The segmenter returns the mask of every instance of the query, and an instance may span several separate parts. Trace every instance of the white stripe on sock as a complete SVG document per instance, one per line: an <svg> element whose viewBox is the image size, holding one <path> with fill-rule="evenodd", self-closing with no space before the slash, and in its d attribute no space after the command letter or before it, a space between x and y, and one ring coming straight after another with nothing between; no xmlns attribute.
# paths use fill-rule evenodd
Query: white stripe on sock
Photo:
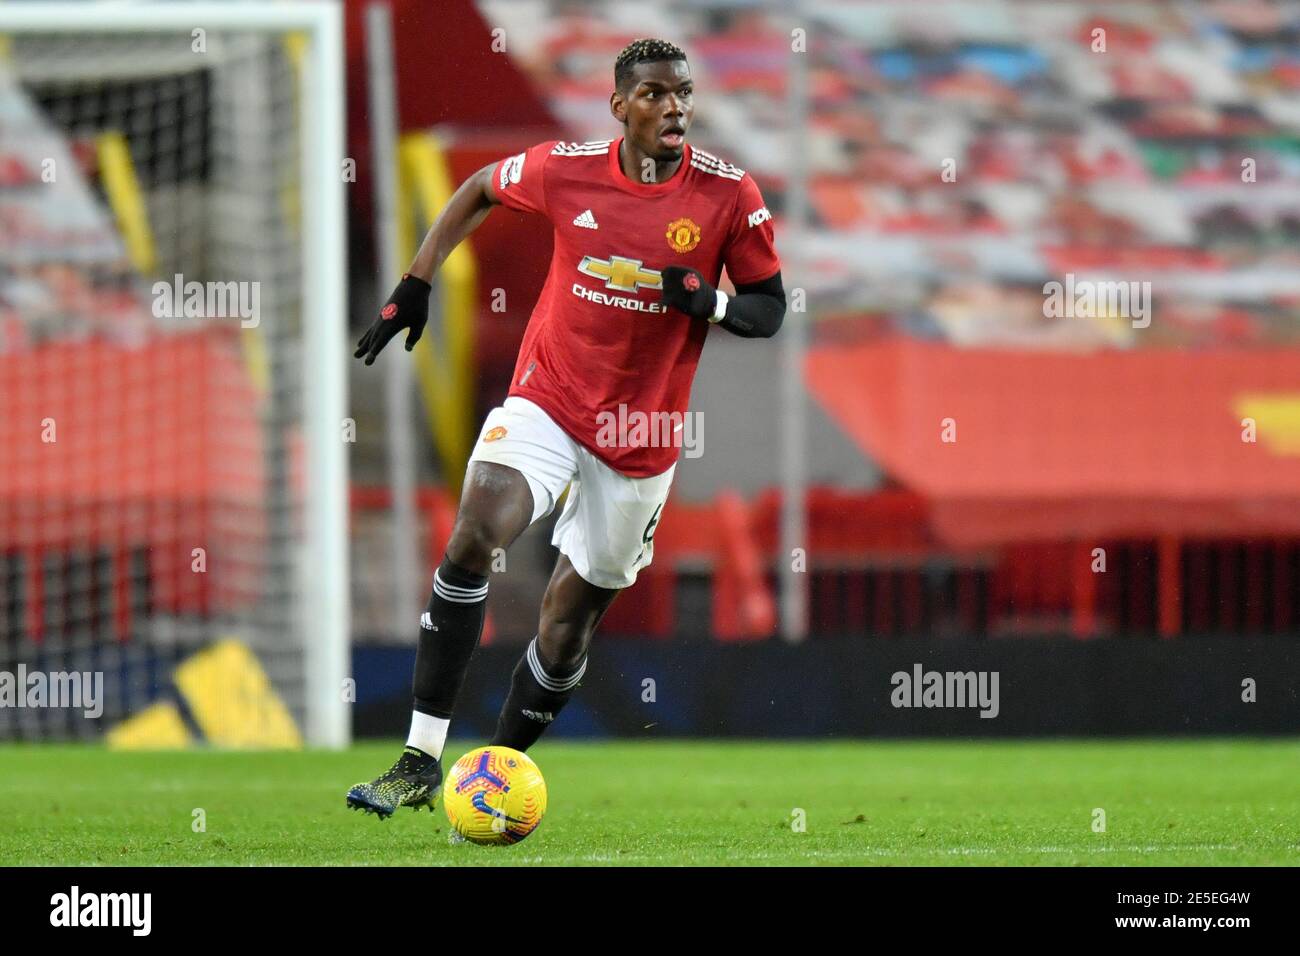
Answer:
<svg viewBox="0 0 1300 956"><path fill-rule="evenodd" d="M473 588L466 588L445 583L438 572L435 572L433 590L437 596L453 603L471 604L480 602L485 599L488 592L488 585L486 581L481 587Z"/></svg>
<svg viewBox="0 0 1300 956"><path fill-rule="evenodd" d="M486 592L475 596L469 596L455 595L444 591L435 585L434 591L437 597L452 603L468 604L481 603L486 597Z"/></svg>
<svg viewBox="0 0 1300 956"><path fill-rule="evenodd" d="M488 582L485 580L483 584L472 587L468 587L450 584L441 579L440 570L435 570L435 582L444 589L452 592L468 594L486 592L488 588Z"/></svg>
<svg viewBox="0 0 1300 956"><path fill-rule="evenodd" d="M529 643L526 653L526 657L531 671L538 684L546 690L557 693L562 693L571 690L578 684L585 672L587 664L586 656L576 672L571 676L561 679L551 677L545 673L536 650L537 638Z"/></svg>

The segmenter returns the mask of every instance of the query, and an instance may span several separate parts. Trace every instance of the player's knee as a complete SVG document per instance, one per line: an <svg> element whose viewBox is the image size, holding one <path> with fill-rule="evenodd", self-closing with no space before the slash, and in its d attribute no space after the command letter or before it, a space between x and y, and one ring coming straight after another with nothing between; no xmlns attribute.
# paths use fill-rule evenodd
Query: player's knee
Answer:
<svg viewBox="0 0 1300 956"><path fill-rule="evenodd" d="M563 626L541 627L538 636L538 651L543 668L550 674L565 674L573 672L581 665L588 652L591 636L591 630L578 626Z"/></svg>
<svg viewBox="0 0 1300 956"><path fill-rule="evenodd" d="M445 555L454 563L474 573L487 575L498 550L504 546L499 531L489 522L478 518L461 515L457 518Z"/></svg>
<svg viewBox="0 0 1300 956"><path fill-rule="evenodd" d="M587 608L566 608L559 606L559 602L544 599L539 625L538 638L539 650L548 665L552 666L559 672L565 672L578 666L587 653L601 614Z"/></svg>

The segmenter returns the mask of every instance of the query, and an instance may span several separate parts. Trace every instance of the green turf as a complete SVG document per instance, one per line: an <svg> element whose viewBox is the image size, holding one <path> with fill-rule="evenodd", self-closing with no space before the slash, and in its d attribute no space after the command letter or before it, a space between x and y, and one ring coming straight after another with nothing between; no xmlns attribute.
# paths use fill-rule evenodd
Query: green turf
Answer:
<svg viewBox="0 0 1300 956"><path fill-rule="evenodd" d="M322 864L928 864L1165 865L1300 864L1300 741L1105 742L555 743L533 749L549 785L549 815L534 836L512 849L448 845L445 816L403 810L385 823L344 809L346 787L387 767L398 744L362 745L342 753L117 753L72 746L0 746L0 864ZM1093 832L1094 807L1106 811L1105 833ZM195 807L206 813L206 833L191 828ZM798 810L806 816L806 832L795 832Z"/></svg>

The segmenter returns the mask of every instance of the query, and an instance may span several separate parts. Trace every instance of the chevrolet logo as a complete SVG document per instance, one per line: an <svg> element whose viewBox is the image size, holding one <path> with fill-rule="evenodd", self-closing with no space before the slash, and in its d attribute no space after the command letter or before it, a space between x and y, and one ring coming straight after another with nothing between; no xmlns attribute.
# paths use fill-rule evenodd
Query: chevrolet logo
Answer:
<svg viewBox="0 0 1300 956"><path fill-rule="evenodd" d="M605 280L605 288L628 292L636 292L642 288L661 289L661 273L655 270L642 268L642 261L616 256L607 261L591 256L585 256L578 267L579 271L588 276Z"/></svg>

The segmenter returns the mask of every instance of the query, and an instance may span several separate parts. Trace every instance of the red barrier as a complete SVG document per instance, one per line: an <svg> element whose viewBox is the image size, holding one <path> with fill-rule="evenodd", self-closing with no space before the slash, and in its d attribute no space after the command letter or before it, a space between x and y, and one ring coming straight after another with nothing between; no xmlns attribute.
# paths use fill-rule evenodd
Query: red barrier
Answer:
<svg viewBox="0 0 1300 956"><path fill-rule="evenodd" d="M984 633L993 636L1066 631L1083 640L1104 633L1148 633L1171 637L1189 631L1285 632L1297 626L1294 593L1300 562L1300 543L1294 540L1189 542L1176 538L1015 542L974 551L947 547L931 525L931 510L921 497L899 488L873 493L809 488L807 549L813 633L888 636L923 633L932 635ZM724 642L762 639L776 630L776 602L768 580L781 556L779 542L780 492L771 488L748 503L732 491L705 503L671 502L655 531L655 561L602 620L601 631L668 640L678 632L677 580L682 573L703 572L711 579L710 633ZM425 487L419 497L434 555L444 550L455 512L442 491ZM387 489L354 488L354 504L388 507ZM947 583L936 588L936 573Z"/></svg>
<svg viewBox="0 0 1300 956"><path fill-rule="evenodd" d="M764 576L764 564L753 532L749 508L736 492L727 490L720 493L714 502L718 535L714 569L713 633L719 640L736 641L768 637L774 632L776 623L775 603Z"/></svg>
<svg viewBox="0 0 1300 956"><path fill-rule="evenodd" d="M809 388L857 446L895 482L925 496L935 532L950 546L995 546L1033 539L1060 542L1083 537L1146 538L1202 536L1250 538L1300 534L1300 436L1294 424L1295 383L1300 380L1300 349L1185 351L1162 349L1076 353L957 348L944 343L888 338L863 344L813 348L806 369ZM1245 434L1247 421L1259 436Z"/></svg>

